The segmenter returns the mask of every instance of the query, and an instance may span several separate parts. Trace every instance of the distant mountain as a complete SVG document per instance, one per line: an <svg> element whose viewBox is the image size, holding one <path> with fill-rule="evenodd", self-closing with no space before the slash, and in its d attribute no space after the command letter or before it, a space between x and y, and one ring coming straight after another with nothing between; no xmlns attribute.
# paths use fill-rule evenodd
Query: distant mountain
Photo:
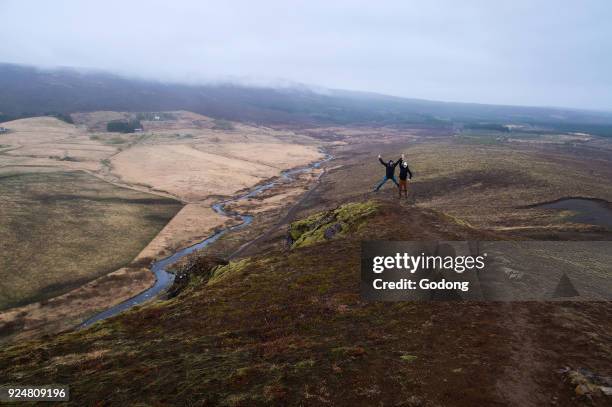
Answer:
<svg viewBox="0 0 612 407"><path fill-rule="evenodd" d="M450 126L457 123L520 123L547 127L567 131L582 131L612 136L612 113L555 108L525 107L441 102L394 97L370 93L338 90L314 90L305 86L277 88L244 86L230 84L208 85L189 85L132 79L112 74L65 69L50 70L11 64L0 64L0 121L29 116L101 110L142 111L188 110L216 118L273 125L365 124L402 126L407 125Z"/></svg>

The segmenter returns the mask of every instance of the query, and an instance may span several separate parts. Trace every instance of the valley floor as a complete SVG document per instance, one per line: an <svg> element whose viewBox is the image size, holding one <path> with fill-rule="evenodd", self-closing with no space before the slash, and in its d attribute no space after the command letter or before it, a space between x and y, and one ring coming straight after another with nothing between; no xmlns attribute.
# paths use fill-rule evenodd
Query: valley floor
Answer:
<svg viewBox="0 0 612 407"><path fill-rule="evenodd" d="M151 262L204 239L219 228L236 223L235 219L216 214L211 208L212 204L280 174L281 170L301 166L323 157L316 140L287 131L230 123L221 130L213 119L188 112L175 112L164 115L165 120L144 122L146 132L126 134L104 132L106 122L130 116L119 111L74 114L75 124L66 123L52 117L38 117L2 123L9 131L0 135L0 188L7 191L3 194L0 267L7 275L0 285L0 341L22 339L70 329L97 312L128 299L150 286L155 277L147 270ZM300 182L284 189L282 200L263 205L289 205L305 187L308 181L305 176Z"/></svg>

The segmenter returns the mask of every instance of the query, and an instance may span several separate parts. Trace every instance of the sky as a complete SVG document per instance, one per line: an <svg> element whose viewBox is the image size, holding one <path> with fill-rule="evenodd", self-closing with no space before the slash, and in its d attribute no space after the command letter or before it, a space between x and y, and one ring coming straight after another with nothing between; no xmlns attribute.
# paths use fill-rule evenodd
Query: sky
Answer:
<svg viewBox="0 0 612 407"><path fill-rule="evenodd" d="M89 1L0 0L0 61L48 67L94 68L130 76L176 82L198 83L227 81L251 84L284 86L300 83L327 88L368 91L399 96L434 100L612 110L612 0L417 1L345 1L341 0L275 1L160 1L156 0L138 1L93 0Z"/></svg>

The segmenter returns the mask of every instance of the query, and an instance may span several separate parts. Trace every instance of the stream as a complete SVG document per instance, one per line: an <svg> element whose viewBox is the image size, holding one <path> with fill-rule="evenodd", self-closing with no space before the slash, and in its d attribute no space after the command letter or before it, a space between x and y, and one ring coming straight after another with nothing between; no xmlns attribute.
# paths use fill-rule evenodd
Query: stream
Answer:
<svg viewBox="0 0 612 407"><path fill-rule="evenodd" d="M167 271L167 268L186 256L210 245L229 232L243 228L251 224L253 220L253 216L236 212L225 210L225 205L250 198L276 185L280 182L290 182L294 180L294 176L320 167L324 163L332 159L331 154L325 154L325 158L309 165L288 170L282 171L279 178L255 187L245 194L213 204L212 209L219 214L240 219L240 223L217 231L212 235L198 243L180 250L171 255L153 263L150 270L155 274L156 280L153 286L137 295L97 314L83 322L78 328L85 328L99 321L116 315L136 305L146 302L171 286L174 281L175 275Z"/></svg>

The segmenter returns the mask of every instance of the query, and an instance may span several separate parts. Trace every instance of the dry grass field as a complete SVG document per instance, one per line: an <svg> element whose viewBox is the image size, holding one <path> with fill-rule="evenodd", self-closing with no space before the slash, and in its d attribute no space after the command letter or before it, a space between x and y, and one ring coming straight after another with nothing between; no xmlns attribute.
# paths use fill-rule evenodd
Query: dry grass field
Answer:
<svg viewBox="0 0 612 407"><path fill-rule="evenodd" d="M113 173L117 174L123 182L130 184L142 183L190 202L201 200L210 195L229 196L241 190L278 175L281 169L302 166L323 156L314 147L292 146L278 143L254 144L227 143L211 148L203 143L195 146L183 144L159 144L134 147L119 154L112 159Z"/></svg>
<svg viewBox="0 0 612 407"><path fill-rule="evenodd" d="M3 276L0 285L0 310L57 296L96 278L116 270L132 261L178 211L182 205L176 201L117 187L99 180L85 173L71 172L45 172L4 174L0 175L0 264Z"/></svg>
<svg viewBox="0 0 612 407"><path fill-rule="evenodd" d="M105 125L108 121L132 117L126 112L95 112L74 114L75 124L69 124L52 117L38 117L17 120L1 124L10 131L0 136L0 168L31 167L48 167L85 170L105 180L135 189L159 193L165 192L185 201L198 201L212 195L232 195L237 191L279 174L281 170L303 165L322 157L318 149L321 143L309 137L292 132L239 124L226 123L219 128L218 121L189 112L168 112L169 120L143 121L144 132L127 134L105 132Z"/></svg>
<svg viewBox="0 0 612 407"><path fill-rule="evenodd" d="M110 162L110 175L116 176L122 183L148 186L153 190L167 193L187 202L196 202L211 196L230 196L241 190L278 175L281 170L304 165L323 157L318 148L321 144L312 139L294 133L236 124L230 129L216 129L214 120L190 113L175 112L176 120L153 122L144 122L145 129L152 128L151 133L141 143L114 156Z"/></svg>
<svg viewBox="0 0 612 407"><path fill-rule="evenodd" d="M2 125L10 129L9 133L0 135L0 144L5 146L0 155L0 167L56 167L70 169L77 169L94 171L99 167L100 161L109 157L118 151L118 146L101 142L95 134L88 135L83 129L51 117L38 117L7 122Z"/></svg>

